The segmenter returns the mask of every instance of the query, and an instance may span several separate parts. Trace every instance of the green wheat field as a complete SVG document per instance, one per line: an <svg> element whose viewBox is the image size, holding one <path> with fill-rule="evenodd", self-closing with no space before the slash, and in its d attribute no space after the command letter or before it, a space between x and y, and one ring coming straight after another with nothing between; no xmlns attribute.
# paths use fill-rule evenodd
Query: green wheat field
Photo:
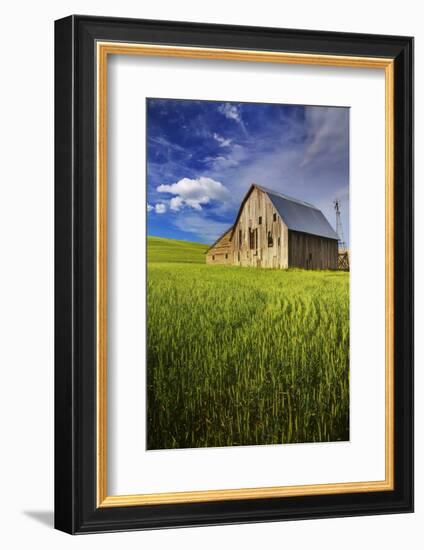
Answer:
<svg viewBox="0 0 424 550"><path fill-rule="evenodd" d="M340 441L349 440L349 273L329 271L275 270L205 265L206 245L153 237L148 237L147 337L147 449L164 449Z"/></svg>

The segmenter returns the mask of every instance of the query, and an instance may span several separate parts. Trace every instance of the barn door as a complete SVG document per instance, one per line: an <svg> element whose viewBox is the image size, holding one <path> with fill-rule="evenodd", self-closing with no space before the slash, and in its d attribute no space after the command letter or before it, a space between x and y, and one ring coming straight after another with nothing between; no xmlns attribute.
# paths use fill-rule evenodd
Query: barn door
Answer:
<svg viewBox="0 0 424 550"><path fill-rule="evenodd" d="M312 253L309 253L309 255L306 261L307 269L312 269Z"/></svg>

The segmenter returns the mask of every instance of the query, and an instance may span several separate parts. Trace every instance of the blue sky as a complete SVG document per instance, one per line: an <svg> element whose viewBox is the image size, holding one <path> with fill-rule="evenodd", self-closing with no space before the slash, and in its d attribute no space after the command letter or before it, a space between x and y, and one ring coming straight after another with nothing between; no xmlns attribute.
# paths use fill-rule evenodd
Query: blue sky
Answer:
<svg viewBox="0 0 424 550"><path fill-rule="evenodd" d="M147 186L148 234L158 236L205 243L211 243L234 222L240 202L252 183L256 183L293 197L309 202L321 209L331 224L335 228L333 201L336 197L341 201L342 221L345 241L349 242L349 108L312 106L164 99L148 98L147 104Z"/></svg>

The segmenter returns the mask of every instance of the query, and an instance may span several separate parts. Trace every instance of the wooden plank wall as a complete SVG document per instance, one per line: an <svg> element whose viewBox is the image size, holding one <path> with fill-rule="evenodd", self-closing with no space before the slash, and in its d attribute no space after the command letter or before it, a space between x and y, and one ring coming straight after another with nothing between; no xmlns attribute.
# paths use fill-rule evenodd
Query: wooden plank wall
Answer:
<svg viewBox="0 0 424 550"><path fill-rule="evenodd" d="M336 240L330 239L293 231L289 231L289 267L293 267L305 269L325 269L336 270L338 265L338 244Z"/></svg>
<svg viewBox="0 0 424 550"><path fill-rule="evenodd" d="M261 190L254 188L245 203L236 227L232 241L233 247L233 265L269 268L288 268L288 231L286 226L282 221L267 195ZM250 246L249 230L255 232L253 250ZM268 233L272 234L273 246L268 246ZM276 219L274 222L274 214L276 214Z"/></svg>
<svg viewBox="0 0 424 550"><path fill-rule="evenodd" d="M232 264L232 260L233 256L232 251L232 244L230 240L231 231L229 230L216 242L214 246L209 249L206 254L206 264Z"/></svg>

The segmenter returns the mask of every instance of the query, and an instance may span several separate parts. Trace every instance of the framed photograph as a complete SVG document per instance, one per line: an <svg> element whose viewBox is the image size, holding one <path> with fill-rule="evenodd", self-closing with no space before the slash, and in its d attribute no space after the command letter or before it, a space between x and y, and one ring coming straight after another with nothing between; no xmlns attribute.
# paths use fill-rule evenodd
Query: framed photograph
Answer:
<svg viewBox="0 0 424 550"><path fill-rule="evenodd" d="M70 16L55 23L55 526L71 534L125 530L407 512L413 511L413 38L404 37L77 16Z"/></svg>

